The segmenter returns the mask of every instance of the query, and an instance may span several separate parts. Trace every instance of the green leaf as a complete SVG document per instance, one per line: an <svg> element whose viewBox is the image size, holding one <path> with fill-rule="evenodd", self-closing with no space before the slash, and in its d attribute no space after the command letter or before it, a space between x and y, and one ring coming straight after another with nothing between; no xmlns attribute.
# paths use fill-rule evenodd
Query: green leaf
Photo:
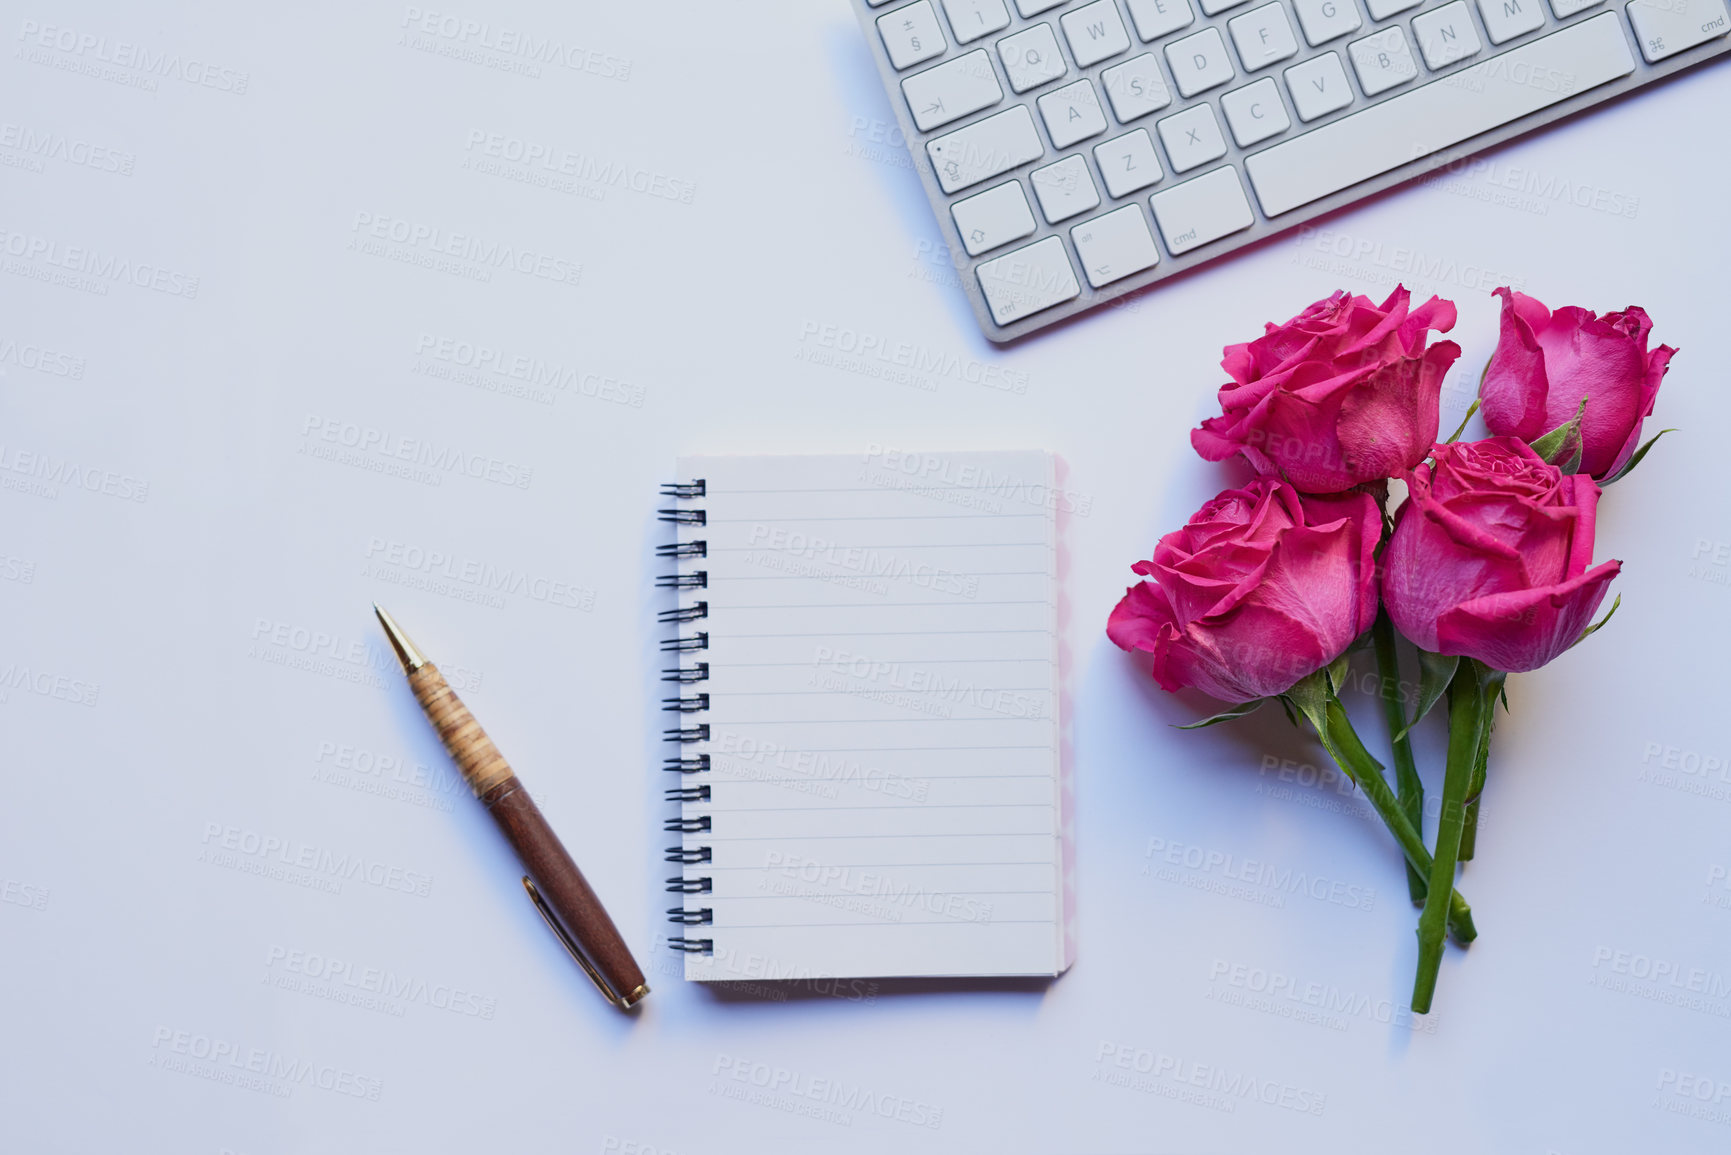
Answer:
<svg viewBox="0 0 1731 1155"><path fill-rule="evenodd" d="M1454 676L1460 659L1456 656L1447 656L1434 653L1418 648L1421 672L1419 690L1419 698L1415 715L1397 738L1405 736L1423 719L1445 692Z"/></svg>
<svg viewBox="0 0 1731 1155"><path fill-rule="evenodd" d="M1507 712L1506 685L1507 671L1492 670L1485 683L1486 687L1487 700L1485 724L1488 731L1492 724L1490 705L1496 700L1501 700Z"/></svg>
<svg viewBox="0 0 1731 1155"><path fill-rule="evenodd" d="M1657 441L1667 432L1679 431L1673 427L1662 430L1639 447L1622 468L1602 481L1601 485L1606 486L1627 476L1640 462Z"/></svg>
<svg viewBox="0 0 1731 1155"><path fill-rule="evenodd" d="M1558 466L1564 474L1572 474L1578 470L1583 447L1581 427L1588 401L1588 397L1583 397L1575 415L1570 421L1545 434L1529 445L1547 463Z"/></svg>
<svg viewBox="0 0 1731 1155"><path fill-rule="evenodd" d="M1277 699L1291 724L1297 729L1300 725L1299 718L1294 709L1289 699L1284 696L1278 696Z"/></svg>
<svg viewBox="0 0 1731 1155"><path fill-rule="evenodd" d="M1328 733L1327 706L1330 699L1334 696L1329 683L1328 670L1316 671L1295 683L1282 697L1307 718L1326 742Z"/></svg>
<svg viewBox="0 0 1731 1155"><path fill-rule="evenodd" d="M1620 605L1620 594L1618 594L1610 610L1597 622L1587 627L1577 639L1572 643L1570 648L1579 644L1606 624L1614 614Z"/></svg>
<svg viewBox="0 0 1731 1155"><path fill-rule="evenodd" d="M1475 397L1469 408L1454 432L1445 441L1450 442L1458 440L1472 417L1481 407L1481 399ZM1484 374L1481 372L1481 388ZM1487 362L1486 369L1488 370L1489 362Z"/></svg>
<svg viewBox="0 0 1731 1155"><path fill-rule="evenodd" d="M1232 707L1215 715L1200 721L1174 727L1183 730L1203 728L1245 716L1259 709L1268 699L1259 698Z"/></svg>
<svg viewBox="0 0 1731 1155"><path fill-rule="evenodd" d="M1329 691L1337 696L1340 688L1345 685L1350 671L1350 654L1352 649L1358 647L1356 642L1347 652L1343 652L1335 661L1325 668Z"/></svg>

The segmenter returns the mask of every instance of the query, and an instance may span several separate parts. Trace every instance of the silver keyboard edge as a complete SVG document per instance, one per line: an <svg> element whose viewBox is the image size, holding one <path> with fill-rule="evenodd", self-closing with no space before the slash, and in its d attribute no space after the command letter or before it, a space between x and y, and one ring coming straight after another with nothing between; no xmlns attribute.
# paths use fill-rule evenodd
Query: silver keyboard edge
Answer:
<svg viewBox="0 0 1731 1155"><path fill-rule="evenodd" d="M983 262L1006 254L995 251L968 258L948 208L955 198L943 192L924 154L924 141L972 122L972 117L924 133L915 126L905 100L899 99L901 74L890 61L875 22L891 5L872 7L864 0L852 0L864 37L876 63L885 93L951 255L952 264L983 335L994 344L1008 344L1175 276L1206 267L1238 250L1297 231L1301 226L1444 167L1666 79L1731 52L1731 36L1719 38L1653 64L1645 63L1621 1L1599 11L1615 11L1637 65L1632 75L1593 88L1448 149L1433 153L1281 215L1277 222L1266 219L1246 178L1245 185L1256 219L1250 227L1176 259L1161 245L1160 264L1101 289L1093 289L1082 276L1080 296L1004 326L992 319L974 269ZM1157 186L1122 199L1122 203L1147 203L1147 197L1224 166L1216 163L1174 179L1171 173ZM1430 73L1429 79L1442 78L1531 42L1519 40ZM1302 134L1294 132L1250 149L1234 149L1225 164L1238 168L1243 179L1243 159ZM1038 229L1020 242L1023 246L1066 233L1076 220L1050 225L1040 220ZM1545 27L1547 35L1592 17L1591 8ZM1028 170L1053 158L1048 156L1001 174L1001 179L1025 179ZM1142 45L1131 28L1132 46L1125 59L1139 51L1156 51L1168 38ZM1075 73L1086 76L1121 62L1118 56ZM1005 90L1005 106L1033 101ZM1153 117L1122 128L1153 127ZM1353 112L1383 103L1356 101ZM1102 202L1101 212L1123 206ZM1055 157L1072 150L1056 150Z"/></svg>

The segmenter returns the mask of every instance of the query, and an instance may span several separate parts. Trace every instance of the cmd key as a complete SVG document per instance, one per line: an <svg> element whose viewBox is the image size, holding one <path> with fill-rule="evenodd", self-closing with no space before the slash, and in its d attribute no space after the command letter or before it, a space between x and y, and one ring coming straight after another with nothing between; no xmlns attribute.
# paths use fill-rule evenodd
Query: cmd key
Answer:
<svg viewBox="0 0 1731 1155"><path fill-rule="evenodd" d="M1646 61L1654 63L1731 32L1731 18L1728 14L1726 0L1632 0L1627 6L1627 12Z"/></svg>

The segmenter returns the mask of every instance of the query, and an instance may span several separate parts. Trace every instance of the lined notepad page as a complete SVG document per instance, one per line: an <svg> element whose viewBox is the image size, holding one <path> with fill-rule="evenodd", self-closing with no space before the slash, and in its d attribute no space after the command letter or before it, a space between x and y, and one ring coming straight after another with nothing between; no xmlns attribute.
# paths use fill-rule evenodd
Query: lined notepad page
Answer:
<svg viewBox="0 0 1731 1155"><path fill-rule="evenodd" d="M681 527L681 541L706 541L707 556L681 563L684 572L705 571L707 588L685 592L681 604L708 603L708 617L680 629L707 632L709 649L682 656L707 663L707 712L687 718L709 725L709 740L683 750L711 756L708 772L682 777L681 786L710 785L710 799L683 805L685 819L710 818L709 829L682 835L686 849L710 848L710 861L682 866L686 879L712 879L710 893L684 896L686 911L712 910L712 925L677 931L713 940L713 953L686 956L686 978L705 980L825 977L1053 975L1068 966L1060 760L1054 459L1041 452L914 454L877 450L852 456L682 458L680 480L705 480L706 496L680 504L706 508L706 525Z"/></svg>

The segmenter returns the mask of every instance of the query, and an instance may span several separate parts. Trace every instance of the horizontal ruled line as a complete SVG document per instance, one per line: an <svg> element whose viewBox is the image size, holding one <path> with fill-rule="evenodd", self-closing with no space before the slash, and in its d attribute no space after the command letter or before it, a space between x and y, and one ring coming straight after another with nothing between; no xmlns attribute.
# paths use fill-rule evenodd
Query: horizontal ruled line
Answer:
<svg viewBox="0 0 1731 1155"><path fill-rule="evenodd" d="M1030 746L803 746L794 753L917 753L932 749L942 753L951 750L1046 750L1051 753L1052 746L1041 744ZM727 726L737 729L737 725L730 721ZM711 741L710 746L716 745Z"/></svg>
<svg viewBox="0 0 1731 1155"><path fill-rule="evenodd" d="M846 891L817 891L810 894L739 894L714 896L720 901L748 901L802 899L817 897L842 897L876 899L880 901L897 901L889 896L879 896ZM943 893L961 896L996 895L1054 895L1050 889L1030 890L984 890L972 888L944 888Z"/></svg>
<svg viewBox="0 0 1731 1155"><path fill-rule="evenodd" d="M771 836L743 836L725 837L713 836L711 832L693 832L691 836L701 844L714 843L758 841L781 842L796 842L814 840L925 838L953 839L957 838L1058 837L1053 831L1002 831L978 833L949 832L938 833L837 834L833 835L787 834Z"/></svg>
<svg viewBox="0 0 1731 1155"><path fill-rule="evenodd" d="M709 602L712 615L719 610L735 613L746 611L858 608L897 610L908 608L950 608L959 610L980 606L1039 606L1056 609L1054 602L1039 600L963 600L919 602L896 602L886 601L843 603L788 603L738 604Z"/></svg>
<svg viewBox="0 0 1731 1155"><path fill-rule="evenodd" d="M768 696L785 695L790 696L848 694L865 686L847 689L833 690L784 690L711 692L712 699L752 696ZM1051 686L1007 687L993 685L987 686L968 687L967 692L990 692L994 693L1017 692L1055 692ZM956 692L956 688L923 690L915 690L892 687L880 692L914 695L951 694Z"/></svg>
<svg viewBox="0 0 1731 1155"><path fill-rule="evenodd" d="M903 631L851 631L847 632L811 631L771 634L710 634L712 640L720 639L733 640L773 638L871 636L939 636L1032 634L1051 636L1051 630L958 630L946 631L924 630Z"/></svg>
<svg viewBox="0 0 1731 1155"><path fill-rule="evenodd" d="M967 492L994 492L1002 489L1004 485L971 485L947 484L933 484L907 489L879 485L862 487L816 488L717 489L707 490L705 494L757 494L794 495L808 493L878 493L885 494L962 491ZM1037 487L1048 490L1055 487L1043 482L1027 482L1016 480L1015 487ZM860 463L862 467L871 467L869 462Z"/></svg>
<svg viewBox="0 0 1731 1155"><path fill-rule="evenodd" d="M952 717L930 718L860 718L838 719L756 719L732 725L851 724L898 724L915 722L948 723L957 724L979 722L995 722L999 723L1052 721L1047 718L1018 718L999 715L986 718L958 718Z"/></svg>
<svg viewBox="0 0 1731 1155"><path fill-rule="evenodd" d="M712 929L719 931L747 929L786 929L791 930L842 927L960 927L990 925L1058 925L1054 919L1011 920L994 918L984 923L947 917L943 920L926 922L899 920L874 920L862 922L780 923L754 924L726 923L714 923ZM808 896L788 896L793 897L812 897Z"/></svg>
<svg viewBox="0 0 1731 1155"><path fill-rule="evenodd" d="M824 864L830 866L887 869L907 869L941 867L979 867L1048 866L1055 867L1059 864L1054 859L1030 859L992 862L964 861L960 862L886 863L873 861L867 862L837 862ZM710 864L700 864L704 873L711 874L722 871L746 871L763 872L771 868L756 865L738 866L718 866Z"/></svg>
<svg viewBox="0 0 1731 1155"><path fill-rule="evenodd" d="M735 807L717 808L696 803L688 804L690 808L714 815L725 814L796 812L800 814L821 811L858 812L877 810L901 811L911 809L925 810L952 809L1020 808L1025 809L1050 809L1050 802L1022 803L982 803L930 804L914 802L907 805L807 807Z"/></svg>
<svg viewBox="0 0 1731 1155"><path fill-rule="evenodd" d="M711 574L708 579L712 584L723 581L809 581L841 576L875 580L894 581L902 579L890 574L877 575L867 572L849 571L844 568L832 573L817 575L744 575L732 576ZM1056 575L1050 570L1032 571L1002 571L946 572L943 577L1028 576L1052 577Z"/></svg>
<svg viewBox="0 0 1731 1155"><path fill-rule="evenodd" d="M1050 541L1042 539L1029 541L986 543L921 543L899 544L831 543L834 549L943 549L976 548L1049 548ZM761 545L732 547L720 546L711 548L710 552L764 552L767 547Z"/></svg>
<svg viewBox="0 0 1731 1155"><path fill-rule="evenodd" d="M902 778L914 781L960 781L973 778L1041 778L1056 782L1057 774L932 774L926 770L915 774L902 774ZM724 783L728 786L762 783L767 787L783 783L835 783L839 786L847 786L839 778L723 778L711 780L711 785ZM808 807L757 807L764 810L804 810ZM911 803L922 809L926 802ZM877 790L872 785L864 790ZM852 807L836 807L836 809L852 809Z"/></svg>
<svg viewBox="0 0 1731 1155"><path fill-rule="evenodd" d="M974 663L1033 662L1051 664L1050 656L1020 658L972 658L930 659L924 658L886 659L886 661L909 664L918 663L922 665L939 664ZM748 668L809 667L816 663L810 661L791 662L747 663L729 662L720 665L728 669Z"/></svg>
<svg viewBox="0 0 1731 1155"><path fill-rule="evenodd" d="M781 517L709 518L705 524L800 522L885 521L924 520L987 520L1041 518L1048 517L1045 513L960 513L956 514L921 515L853 515L839 516Z"/></svg>

